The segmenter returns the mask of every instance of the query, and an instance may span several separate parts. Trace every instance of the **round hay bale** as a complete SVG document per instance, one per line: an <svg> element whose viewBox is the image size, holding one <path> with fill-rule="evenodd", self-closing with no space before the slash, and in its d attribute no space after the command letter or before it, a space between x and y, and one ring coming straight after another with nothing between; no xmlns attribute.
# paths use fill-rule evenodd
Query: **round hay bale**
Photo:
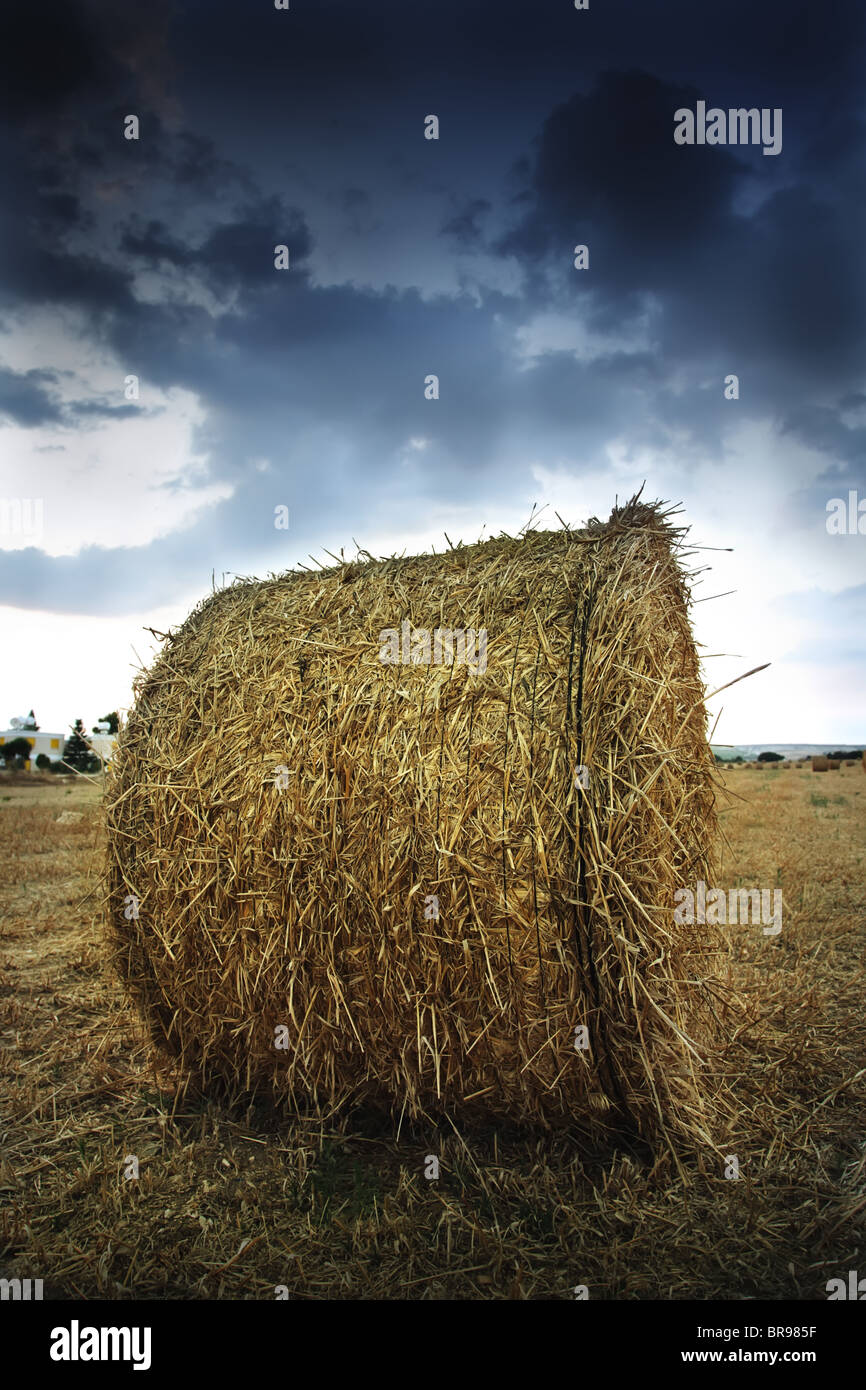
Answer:
<svg viewBox="0 0 866 1390"><path fill-rule="evenodd" d="M535 532L410 558L393 558L237 583L206 599L166 641L152 668L137 679L135 705L121 734L107 797L109 921L116 964L158 1042L198 1084L235 1093L268 1092L300 1109L378 1102L398 1114L480 1114L547 1123L567 1118L591 1131L627 1126L648 1137L697 1132L706 1084L700 1061L713 1046L711 999L705 985L717 946L713 927L675 921L675 891L711 880L709 856L715 833L714 773L685 580L676 552L683 534L662 509L635 500L581 531Z"/></svg>
<svg viewBox="0 0 866 1390"><path fill-rule="evenodd" d="M828 770L839 770L841 765L840 760L832 759L828 759Z"/></svg>
<svg viewBox="0 0 866 1390"><path fill-rule="evenodd" d="M825 756L814 756L811 761L811 768L813 772L827 772L830 768L830 762Z"/></svg>

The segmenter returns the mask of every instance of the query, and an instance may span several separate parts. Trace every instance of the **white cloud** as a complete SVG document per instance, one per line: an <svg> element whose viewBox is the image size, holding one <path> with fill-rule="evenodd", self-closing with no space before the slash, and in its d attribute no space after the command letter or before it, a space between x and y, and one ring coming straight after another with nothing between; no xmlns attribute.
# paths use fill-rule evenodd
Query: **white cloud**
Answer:
<svg viewBox="0 0 866 1390"><path fill-rule="evenodd" d="M41 313L16 333L13 350L11 338L0 339L0 364L20 373L39 367L58 372L57 396L62 403L89 402L121 407L137 405L141 413L130 418L93 417L73 427L50 425L27 429L8 423L0 431L3 459L0 475L0 497L43 498L44 523L40 546L52 556L73 555L85 545L136 546L190 526L203 510L233 495L231 484L207 482L207 458L195 450L194 433L206 416L195 395L178 387L164 392L142 379L138 402L128 402L124 395L124 377L134 372L134 363L121 363L92 349L83 355L74 315ZM4 549L19 548L32 543L27 536L4 536ZM50 349L46 348L45 336L50 334Z"/></svg>

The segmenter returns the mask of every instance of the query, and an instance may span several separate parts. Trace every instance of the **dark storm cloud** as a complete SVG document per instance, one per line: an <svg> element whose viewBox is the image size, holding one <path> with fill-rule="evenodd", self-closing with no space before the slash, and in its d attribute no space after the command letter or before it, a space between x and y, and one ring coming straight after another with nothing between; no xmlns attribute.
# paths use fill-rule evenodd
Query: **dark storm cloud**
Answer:
<svg viewBox="0 0 866 1390"><path fill-rule="evenodd" d="M0 130L0 300L4 305L27 304L75 305L98 316L108 309L132 309L135 304L130 292L131 274L126 267L113 264L83 235L93 224L92 210L84 206L78 193L71 188L69 162L55 152L43 150L33 136L21 138L7 128Z"/></svg>
<svg viewBox="0 0 866 1390"><path fill-rule="evenodd" d="M48 557L35 547L10 551L0 550L0 590L5 604L30 609L45 609L68 614L120 614L170 602L189 580L192 568L184 563L185 537L178 534L167 541L160 539L148 546L107 548L89 545L73 556ZM203 584L203 575L195 573L195 580ZM141 602L135 603L137 591Z"/></svg>
<svg viewBox="0 0 866 1390"><path fill-rule="evenodd" d="M175 238L162 221L152 218L141 231L130 229L124 230L120 243L121 250L134 257L140 258L155 266L163 262L177 266L187 266L191 264L194 256L193 250Z"/></svg>
<svg viewBox="0 0 866 1390"><path fill-rule="evenodd" d="M329 528L404 521L413 508L506 495L533 462L576 456L595 466L612 436L664 450L675 432L717 459L734 420L765 420L821 452L842 472L863 453L862 431L843 422L864 346L862 130L857 115L861 17L854 5L732 3L711 28L693 0L577 13L561 0L525 5L444 0L429 13L395 0L359 8L353 0L286 12L213 0L132 10L101 3L46 6L17 21L15 60L4 45L6 111L22 127L0 147L0 302L82 310L86 343L114 350L122 371L141 376L141 408L96 401L58 405L46 380L9 376L6 399L21 424L147 413L149 389L193 391L206 415L193 444L208 457L204 481L230 483L234 494L181 533L136 550L91 548L58 560L30 550L0 554L0 593L7 601L74 611L118 611L168 600L226 563L254 565L274 552L273 504L292 506L291 544L301 554ZM785 105L785 153L775 160L736 149L675 146L673 111L702 97L721 105ZM522 360L515 339L543 311L626 343L593 346L591 361L558 347ZM429 199L429 233L412 288L395 288L403 248L381 250L386 229L406 225L418 198ZM321 247L336 226L345 255L340 284L328 283ZM465 292L434 295L425 277L451 273L457 259ZM442 108L444 137L435 149L419 138L421 118ZM741 401L724 402L720 381L728 371L741 374ZM122 115L141 114L142 140L122 140ZM519 287L509 293L491 288L505 265L515 266ZM591 272L572 269L572 246L590 244ZM292 271L274 271L273 247L289 245ZM424 400L426 374L440 375L441 400ZM35 72L47 33L59 38L43 71ZM213 315L195 295L201 283L223 309Z"/></svg>
<svg viewBox="0 0 866 1390"><path fill-rule="evenodd" d="M119 405L109 400L61 400L59 392L59 376L54 372L37 369L19 373L0 366L0 416L24 428L56 425L73 426L76 422L91 419L129 419L141 416L143 411L136 405Z"/></svg>
<svg viewBox="0 0 866 1390"><path fill-rule="evenodd" d="M792 490L781 504L779 521L796 526L820 524L826 527L827 505L834 497L843 499L847 507L850 490L857 491L859 500L866 499L866 398L858 392L827 406L804 404L789 411L780 432L803 443L825 461L825 465L805 486ZM855 412L864 423L850 423L850 412Z"/></svg>
<svg viewBox="0 0 866 1390"><path fill-rule="evenodd" d="M145 412L135 405L117 405L107 401L82 401L66 403L65 412L67 419L84 421L88 419L117 420L140 418Z"/></svg>
<svg viewBox="0 0 866 1390"><path fill-rule="evenodd" d="M774 190L751 215L735 211L735 194L758 179L737 151L719 147L676 146L672 138L672 115L680 106L693 107L700 91L668 85L645 73L605 73L591 93L576 96L552 113L541 132L525 210L517 226L500 239L497 250L531 265L542 262L551 268L550 279L529 282L540 300L560 303L564 293L579 300L593 325L606 330L634 308L640 294L653 295L661 307L661 345L667 357L687 361L726 353L732 370L759 369L767 360L791 370L787 393L780 379L775 405L797 396L804 375L839 382L840 371L857 380L855 363L864 346L865 279L858 273L864 227L862 206L852 218L849 200L818 201L807 187ZM590 246L591 273L574 273L570 248L580 242Z"/></svg>
<svg viewBox="0 0 866 1390"><path fill-rule="evenodd" d="M521 257L567 256L572 242L595 230L606 272L613 272L615 286L643 288L650 264L662 284L684 251L710 231L726 233L731 202L741 165L729 150L677 146L673 140L673 112L701 96L695 89L671 86L644 72L607 72L589 94L577 94L549 115L541 133L529 190L531 204L517 228L501 239L498 249Z"/></svg>
<svg viewBox="0 0 866 1390"><path fill-rule="evenodd" d="M254 184L247 173L233 162L220 156L212 140L190 131L181 130L174 133L167 153L171 164L171 171L174 181L191 193L201 196L224 192L234 184L248 193L253 190Z"/></svg>
<svg viewBox="0 0 866 1390"><path fill-rule="evenodd" d="M344 99L372 99L376 91L397 91L404 82L421 98L449 91L453 81L498 89L502 117L525 82L556 87L563 78L573 90L603 69L639 67L670 75L699 71L715 101L718 87L749 87L751 105L761 91L809 97L818 114L862 86L859 52L863 30L862 9L850 0L773 0L758 6L754 0L731 0L713 15L690 0L665 0L665 4L594 5L587 13L577 13L569 0L536 0L530 8L521 0L441 0L430 10L391 0L359 7L355 0L333 0L325 7L298 7L278 14L268 5L247 8L240 23L235 0L187 0L178 10L171 29L180 67L195 57L196 79L227 95L239 120L243 103L268 105L274 138L280 138L280 118L310 106L310 92L325 93L333 109Z"/></svg>
<svg viewBox="0 0 866 1390"><path fill-rule="evenodd" d="M68 3L64 0L45 0L37 5L11 5L5 8L0 35L0 118L24 119L56 116L75 99L95 89L101 89L118 78L119 73L106 48L99 24L89 17L82 6Z"/></svg>
<svg viewBox="0 0 866 1390"><path fill-rule="evenodd" d="M291 266L308 258L311 250L311 236L302 214L296 209L285 209L277 197L271 197L245 209L237 219L226 222L213 229L198 247L183 244L160 220L152 220L140 231L131 228L124 231L121 240L121 250L156 267L163 263L198 271L212 283L224 289L239 286L251 288L273 285L275 276L274 249L276 245L285 245L289 248Z"/></svg>
<svg viewBox="0 0 866 1390"><path fill-rule="evenodd" d="M839 475L835 466L836 460L859 468L862 477L866 478L866 424L854 425L847 423L843 416L856 409L866 422L866 397L856 394L841 399L832 407L809 404L793 407L789 410L783 431L794 434L831 461L826 472Z"/></svg>
<svg viewBox="0 0 866 1390"><path fill-rule="evenodd" d="M0 368L0 417L5 417L26 428L62 422L62 412L56 399L56 376L53 372L35 369L22 373L17 373L5 368Z"/></svg>
<svg viewBox="0 0 866 1390"><path fill-rule="evenodd" d="M274 245L279 244L289 247L292 262L308 259L311 247L311 239L302 214L295 209L285 211L275 196L239 220L217 227L196 252L195 261L214 279L225 286L237 283L253 286L274 282Z"/></svg>
<svg viewBox="0 0 866 1390"><path fill-rule="evenodd" d="M131 293L132 277L129 273L108 265L97 256L55 251L37 245L22 238L17 247L11 248L5 263L13 284L0 288L0 295L9 302L27 300L32 304L68 306L77 306L94 315L110 310L133 312L135 302Z"/></svg>
<svg viewBox="0 0 866 1390"><path fill-rule="evenodd" d="M464 245L474 245L479 243L481 239L481 232L478 222L483 215L491 210L491 204L485 199L473 199L443 225L442 232L444 236L451 236Z"/></svg>

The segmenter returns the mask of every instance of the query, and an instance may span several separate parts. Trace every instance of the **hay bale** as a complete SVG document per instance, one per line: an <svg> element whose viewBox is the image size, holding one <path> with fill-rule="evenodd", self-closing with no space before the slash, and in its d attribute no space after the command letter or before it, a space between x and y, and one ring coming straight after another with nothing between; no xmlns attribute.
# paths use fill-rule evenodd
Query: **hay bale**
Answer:
<svg viewBox="0 0 866 1390"><path fill-rule="evenodd" d="M840 760L832 759L828 759L828 770L839 770L841 765Z"/></svg>
<svg viewBox="0 0 866 1390"><path fill-rule="evenodd" d="M684 577L675 551L683 534L664 511L635 500L582 531L530 532L432 555L348 564L232 585L201 603L136 682L136 703L121 735L107 795L109 921L116 964L159 1044L200 1084L223 1091L272 1093L297 1107L335 1107L362 1100L410 1114L489 1115L547 1123L568 1118L592 1131L626 1125L647 1136L691 1132L703 1118L698 1053L712 1047L710 999L704 986L717 942L707 925L674 925L675 890L711 879L709 854L715 831L713 765ZM404 619L415 629L486 630L486 663L433 663L420 635L403 651ZM398 654L422 658L404 665L383 660L387 629L398 630Z"/></svg>
<svg viewBox="0 0 866 1390"><path fill-rule="evenodd" d="M845 767L855 767L857 764L856 759L845 760Z"/></svg>
<svg viewBox="0 0 866 1390"><path fill-rule="evenodd" d="M814 756L811 761L811 770L814 772L827 772L830 768L830 762L825 756Z"/></svg>

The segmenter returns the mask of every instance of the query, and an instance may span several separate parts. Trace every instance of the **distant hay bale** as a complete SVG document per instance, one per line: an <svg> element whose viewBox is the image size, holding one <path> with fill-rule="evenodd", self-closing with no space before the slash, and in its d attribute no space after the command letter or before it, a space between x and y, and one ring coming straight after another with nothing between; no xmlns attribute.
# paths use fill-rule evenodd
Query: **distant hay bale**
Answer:
<svg viewBox="0 0 866 1390"><path fill-rule="evenodd" d="M830 762L825 756L814 756L811 762L811 770L814 772L825 772L830 770Z"/></svg>
<svg viewBox="0 0 866 1390"><path fill-rule="evenodd" d="M845 767L853 767L857 766L856 759L845 760Z"/></svg>
<svg viewBox="0 0 866 1390"><path fill-rule="evenodd" d="M828 762L828 770L839 770L841 765L840 760L830 759Z"/></svg>
<svg viewBox="0 0 866 1390"><path fill-rule="evenodd" d="M232 585L205 600L166 642L150 671L137 678L135 706L121 735L107 797L109 922L115 963L157 1041L197 1083L222 1092L271 1094L300 1109L366 1101L418 1117L432 1112L578 1124L593 1132L627 1126L648 1137L698 1132L706 1083L699 1060L714 1048L713 1010L706 984L717 943L709 926L674 925L675 891L711 877L710 853L715 834L714 769L676 529L664 510L634 500L582 531L530 532L431 555L359 562ZM429 631L486 633L485 660L434 663Z"/></svg>

